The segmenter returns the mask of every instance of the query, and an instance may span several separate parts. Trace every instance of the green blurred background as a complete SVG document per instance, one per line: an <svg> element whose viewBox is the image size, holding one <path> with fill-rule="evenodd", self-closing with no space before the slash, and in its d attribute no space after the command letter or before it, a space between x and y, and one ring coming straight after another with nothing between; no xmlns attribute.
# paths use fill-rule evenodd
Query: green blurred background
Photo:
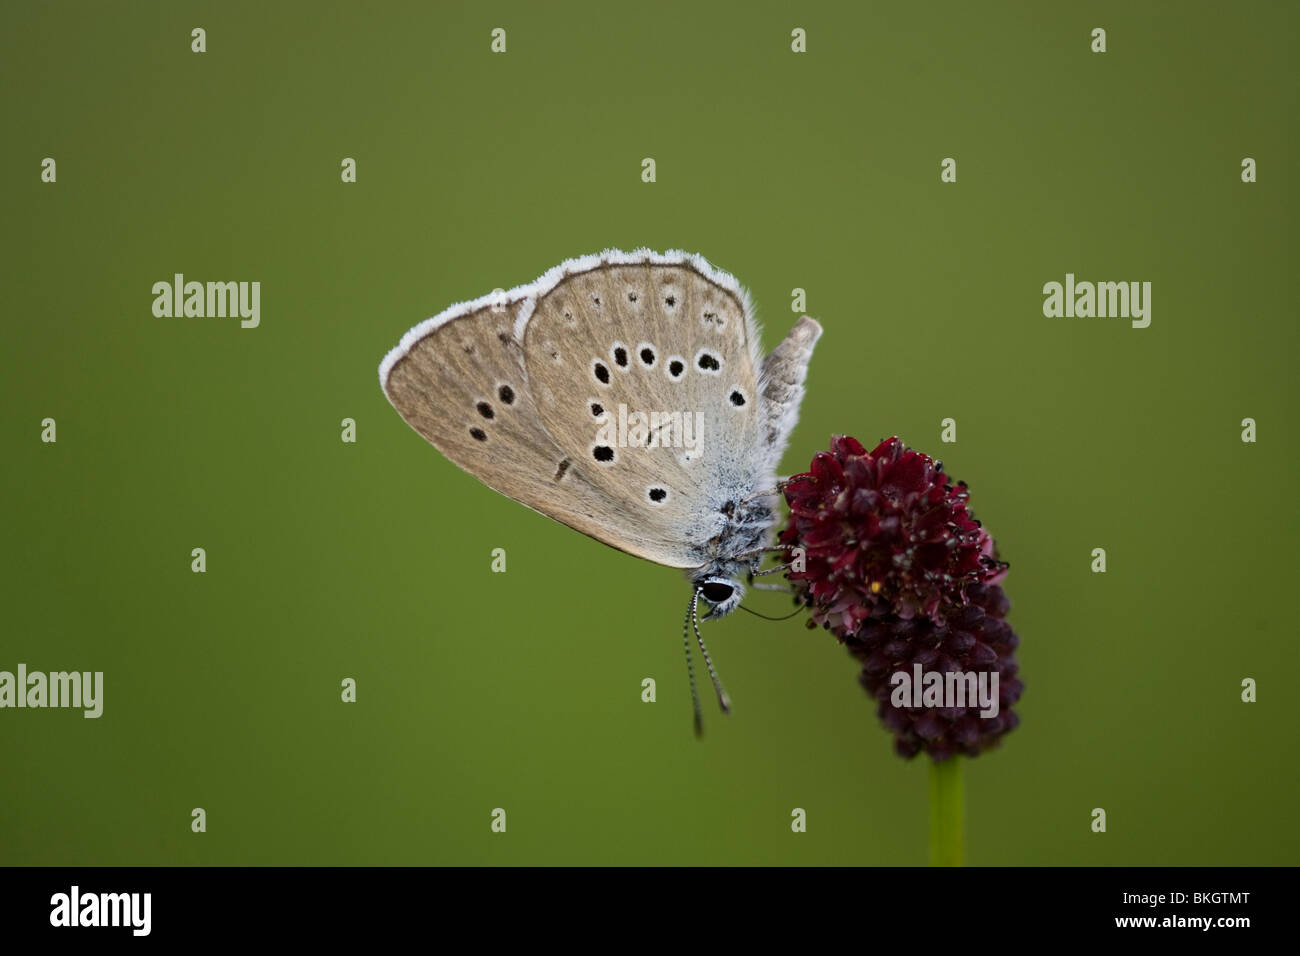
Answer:
<svg viewBox="0 0 1300 956"><path fill-rule="evenodd" d="M77 711L0 710L0 862L11 864L925 864L928 762L899 760L856 682L856 665L825 633L737 614L707 632L737 709L726 719L706 697L707 738L693 739L679 628L687 590L680 573L626 557L504 499L452 466L402 422L377 387L376 364L407 328L453 302L528 281L564 258L613 246L697 250L751 288L771 346L791 324L794 287L826 327L785 469L798 472L834 433L901 438L944 460L1013 564L1007 583L1026 687L1019 730L965 769L970 864L1295 864L1300 856L1295 693L1296 454L1296 4L810 4L400 4L82 3L6 5L0 25L5 312L0 356L4 612L0 669L105 671L105 715L88 721ZM262 326L244 331L236 319L154 318L151 285L178 272L196 280L260 280ZM1153 323L1043 317L1041 286L1070 272L1080 279L1152 281ZM1108 53L1090 53L1091 28L1108 30ZM1107 548L1109 572L1090 573L1092 548ZM766 593L750 605L781 614L786 600ZM358 680L358 703L339 702L342 678ZM357 159L358 183L340 183L342 157ZM958 183L940 183L942 158L958 160ZM641 678L658 680L658 703L641 703ZM1258 160L1258 184L1240 182L1244 156ZM507 29L507 53L488 51L493 27ZM1258 703L1240 702L1242 678L1258 680ZM940 443L942 418L957 419L958 442ZM44 417L57 419L57 445L39 441ZM193 547L207 549L207 574L190 572ZM57 184L39 182L45 156L57 159ZM1090 831L1092 808L1107 809L1108 833ZM340 442L342 418L357 420L357 444ZM191 53L191 28L207 30L207 53ZM807 30L808 53L791 53L792 28ZM791 833L792 808L807 810L808 833ZM489 572L495 547L507 549L508 573ZM1258 421L1258 444L1239 440L1246 416ZM207 833L190 832L193 807L207 810ZM507 834L489 831L495 807L507 809ZM657 183L641 182L642 158L657 160Z"/></svg>

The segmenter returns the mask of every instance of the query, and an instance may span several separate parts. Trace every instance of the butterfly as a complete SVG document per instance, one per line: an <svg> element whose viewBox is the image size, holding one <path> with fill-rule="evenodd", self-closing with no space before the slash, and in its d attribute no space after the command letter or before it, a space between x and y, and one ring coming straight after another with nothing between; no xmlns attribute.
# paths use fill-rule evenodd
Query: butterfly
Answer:
<svg viewBox="0 0 1300 956"><path fill-rule="evenodd" d="M697 733L703 729L688 627L694 633L724 713L731 707L699 630L699 602L709 606L703 620L723 617L738 607L769 551L780 488L775 472L798 417L810 357L822 330L816 321L804 315L771 353L764 356L749 295L736 279L695 254L613 251L567 260L528 284L452 306L409 330L378 367L381 387L403 420L454 463L495 491L614 548L665 566L685 569L692 592L682 630Z"/></svg>

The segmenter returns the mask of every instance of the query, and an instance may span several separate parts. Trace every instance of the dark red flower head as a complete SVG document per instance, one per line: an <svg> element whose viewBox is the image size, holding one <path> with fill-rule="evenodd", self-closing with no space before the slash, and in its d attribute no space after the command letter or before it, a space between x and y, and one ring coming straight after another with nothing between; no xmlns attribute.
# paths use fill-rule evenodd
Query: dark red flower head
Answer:
<svg viewBox="0 0 1300 956"><path fill-rule="evenodd" d="M861 665L859 680L869 697L877 701L876 714L895 737L895 748L899 754L910 759L923 749L937 762L957 753L974 756L999 743L1002 737L1017 726L1020 721L1013 709L1023 690L1015 654L1019 639L1005 619L1010 604L1000 585L976 584L969 587L965 605L944 605L939 624L929 617L900 618L885 606L875 607L853 636L837 635ZM924 679L918 689L916 675L924 675L973 674L977 691L974 700L943 701L939 707L925 704ZM977 695L987 691L989 702L996 701L996 706L984 707ZM905 687L898 682L898 674L909 675Z"/></svg>
<svg viewBox="0 0 1300 956"><path fill-rule="evenodd" d="M1004 618L1009 605L999 584L1008 566L997 559L993 539L970 512L965 482L952 483L940 464L891 437L869 452L853 437L833 438L830 452L818 452L807 473L792 477L784 490L791 517L780 538L792 567L788 574L798 601L811 609L812 622L830 629L862 664L861 684L878 703L878 716L895 735L898 752L909 758L924 748L937 761L954 753L979 754L1018 723L1010 708L1022 693L1014 653L1018 640ZM982 674L989 685L997 674L997 708L976 705L913 706L913 698L900 703L897 674L915 675L918 664L923 672Z"/></svg>
<svg viewBox="0 0 1300 956"><path fill-rule="evenodd" d="M943 467L924 454L907 449L898 438L890 438L868 453L854 437L836 436L831 451L815 454L809 473L793 477L784 492L790 508L790 522L780 538L782 544L805 548L806 568L789 576L811 599L814 619L850 634L869 609L884 601L904 619L920 613L937 621L940 607L946 603L964 603L968 585L999 581L1007 567L994 558L992 538L969 513L966 483L952 484Z"/></svg>

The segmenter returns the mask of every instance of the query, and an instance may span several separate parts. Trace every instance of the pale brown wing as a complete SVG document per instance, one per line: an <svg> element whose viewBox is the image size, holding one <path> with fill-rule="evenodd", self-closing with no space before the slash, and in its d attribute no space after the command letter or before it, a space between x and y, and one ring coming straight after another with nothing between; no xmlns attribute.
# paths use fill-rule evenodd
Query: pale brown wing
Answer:
<svg viewBox="0 0 1300 956"><path fill-rule="evenodd" d="M615 255L589 269L564 276L541 296L525 327L523 338L525 368L546 429L564 455L584 465L584 474L613 508L600 516L619 538L663 556L661 562L693 567L710 559L710 544L727 522L729 504L773 484L759 452L761 399L754 356L758 354L757 335L744 294L734 280L693 257L643 253ZM643 447L632 427L622 427L635 416L643 422L659 417L656 447Z"/></svg>
<svg viewBox="0 0 1300 956"><path fill-rule="evenodd" d="M694 255L614 251L564 262L530 285L454 307L410 330L380 365L380 381L389 400L410 425L456 464L502 494L620 550L672 567L695 567L709 558L709 543L727 521L726 503L771 486L773 479L759 445L765 415L757 369L761 351L748 297L735 279ZM593 453L620 404L640 414L663 413L668 420L665 441L656 448L614 446L612 460L603 461ZM693 450L675 414L700 416L704 430ZM601 382L595 363L604 362L609 382Z"/></svg>
<svg viewBox="0 0 1300 956"><path fill-rule="evenodd" d="M530 285L493 301L489 297L452 308L410 330L381 363L380 379L384 392L403 419L453 463L503 495L619 550L672 567L689 566L679 549L621 533L615 516L623 505L587 478L592 467L565 453L547 433L528 383L515 328L534 305Z"/></svg>
<svg viewBox="0 0 1300 956"><path fill-rule="evenodd" d="M431 320L412 330L381 368L381 383L388 398L403 419L451 461L498 492L590 536L638 555L626 542L611 540L598 515L609 509L600 492L585 479L582 467L558 448L543 427L521 362L520 347L512 330L522 302L516 301L503 308L483 304L462 314Z"/></svg>

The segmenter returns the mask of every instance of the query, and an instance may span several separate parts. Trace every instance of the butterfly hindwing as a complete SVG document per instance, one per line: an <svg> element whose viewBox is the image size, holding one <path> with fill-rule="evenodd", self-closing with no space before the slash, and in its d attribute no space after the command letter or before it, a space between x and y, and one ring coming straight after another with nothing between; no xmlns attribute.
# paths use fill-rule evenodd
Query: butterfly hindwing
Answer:
<svg viewBox="0 0 1300 956"><path fill-rule="evenodd" d="M525 368L546 429L565 454L585 465L584 473L612 505L600 518L620 538L674 558L660 562L687 568L710 559L710 544L726 522L729 506L766 480L758 450L761 405L756 364L756 333L744 295L734 280L689 257L627 254L563 278L539 298L522 334Z"/></svg>

